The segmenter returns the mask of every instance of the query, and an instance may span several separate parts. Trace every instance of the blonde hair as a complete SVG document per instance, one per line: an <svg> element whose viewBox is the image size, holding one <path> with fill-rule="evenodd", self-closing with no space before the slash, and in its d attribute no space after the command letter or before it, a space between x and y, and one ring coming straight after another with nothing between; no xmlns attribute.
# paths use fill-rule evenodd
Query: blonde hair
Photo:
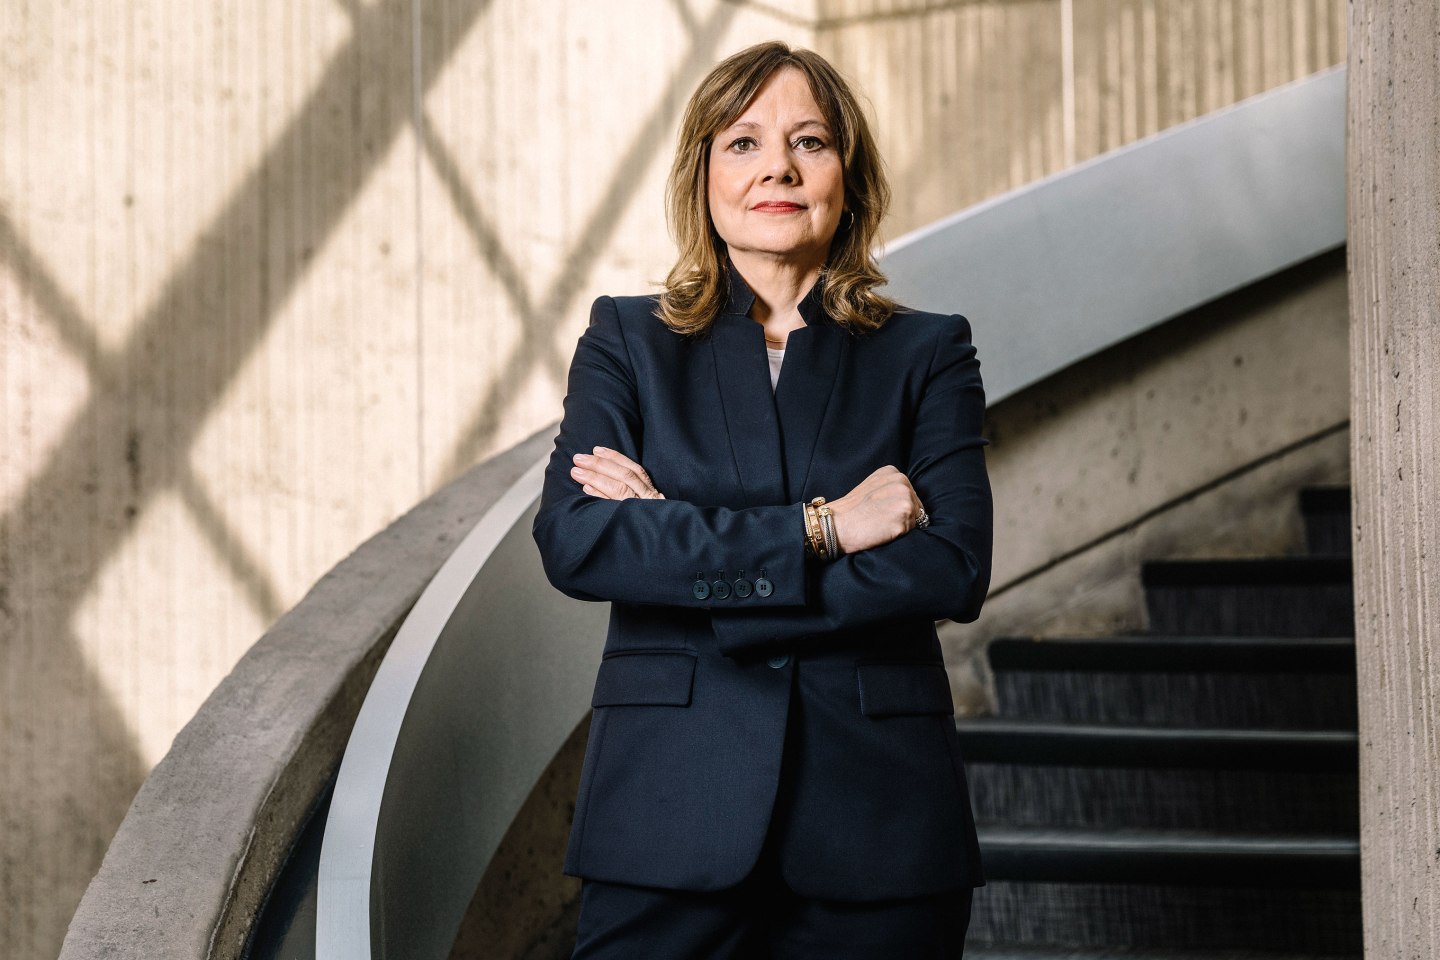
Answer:
<svg viewBox="0 0 1440 960"><path fill-rule="evenodd" d="M677 333L696 334L706 331L722 307L727 290L723 244L715 230L708 205L709 154L714 135L736 121L771 74L784 67L795 67L805 75L816 104L837 138L836 145L842 161L846 206L854 215L849 224L842 218L823 269L823 305L828 315L853 332L869 332L882 326L898 306L872 289L886 280L870 252L890 201L890 189L875 141L855 95L836 69L819 54L771 40L745 49L720 62L701 82L688 102L680 125L676 153L667 182L666 215L680 252L660 294L657 315Z"/></svg>

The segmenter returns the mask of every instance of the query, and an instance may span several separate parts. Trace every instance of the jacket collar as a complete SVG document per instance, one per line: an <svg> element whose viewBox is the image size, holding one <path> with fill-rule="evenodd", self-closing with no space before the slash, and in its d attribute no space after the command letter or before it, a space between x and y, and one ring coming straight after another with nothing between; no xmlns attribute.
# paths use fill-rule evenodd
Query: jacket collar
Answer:
<svg viewBox="0 0 1440 960"><path fill-rule="evenodd" d="M747 318L755 300L755 294L726 253L722 255L722 265L726 278L726 299L720 314ZM798 312L808 325L823 324L834 325L823 307L823 291L826 277L823 272L797 306Z"/></svg>
<svg viewBox="0 0 1440 960"><path fill-rule="evenodd" d="M727 257L723 257L728 281L726 303L713 324L711 342L716 376L734 460L748 500L755 505L793 502L813 496L805 487L818 438L851 338L823 311L823 274L797 307L807 325L790 332L777 387L772 391L762 326L747 316L756 296ZM834 491L820 490L821 495L838 495Z"/></svg>

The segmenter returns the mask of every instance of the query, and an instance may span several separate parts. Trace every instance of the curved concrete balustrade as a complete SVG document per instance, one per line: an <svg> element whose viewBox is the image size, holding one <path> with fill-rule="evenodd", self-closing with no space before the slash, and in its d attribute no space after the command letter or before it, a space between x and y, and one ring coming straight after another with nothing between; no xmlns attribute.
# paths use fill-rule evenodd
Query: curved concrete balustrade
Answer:
<svg viewBox="0 0 1440 960"><path fill-rule="evenodd" d="M1162 132L946 218L892 242L883 261L892 297L919 309L964 313L971 319L991 404L1124 339L1280 270L1342 245L1345 240L1345 70L1338 66Z"/></svg>
<svg viewBox="0 0 1440 960"><path fill-rule="evenodd" d="M547 456L539 456L528 471L493 502L416 602L380 667L356 722L335 789L320 858L316 937L317 957L447 958L476 885L519 808L557 751L586 713L599 662L609 605L576 602L553 590L546 579L530 531ZM525 450L534 458L540 444L530 441Z"/></svg>
<svg viewBox="0 0 1440 960"><path fill-rule="evenodd" d="M123 957L169 960L241 957L255 919L309 813L332 779L373 676L402 619L462 538L552 443L553 431L547 431L478 466L416 506L333 568L253 646L209 697L141 787L71 922L60 960L98 960Z"/></svg>

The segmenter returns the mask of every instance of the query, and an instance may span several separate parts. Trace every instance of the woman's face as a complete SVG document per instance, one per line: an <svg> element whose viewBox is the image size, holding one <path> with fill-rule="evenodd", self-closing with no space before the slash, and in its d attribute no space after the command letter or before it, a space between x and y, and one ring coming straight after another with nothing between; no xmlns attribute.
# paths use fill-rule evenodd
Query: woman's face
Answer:
<svg viewBox="0 0 1440 960"><path fill-rule="evenodd" d="M710 150L707 194L712 221L733 256L737 252L793 261L808 267L823 264L844 208L843 170L834 135L813 98L805 74L793 67L784 67L770 76L735 123L715 135Z"/></svg>

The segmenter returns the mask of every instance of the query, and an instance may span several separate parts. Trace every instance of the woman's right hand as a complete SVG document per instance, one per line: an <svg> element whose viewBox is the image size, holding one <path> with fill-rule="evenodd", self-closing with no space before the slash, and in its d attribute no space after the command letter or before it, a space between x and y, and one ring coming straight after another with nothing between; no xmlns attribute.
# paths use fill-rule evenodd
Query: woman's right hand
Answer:
<svg viewBox="0 0 1440 960"><path fill-rule="evenodd" d="M921 513L922 505L907 476L891 464L877 469L843 497L827 503L833 515L836 534L844 553L854 553L892 541L913 529Z"/></svg>

